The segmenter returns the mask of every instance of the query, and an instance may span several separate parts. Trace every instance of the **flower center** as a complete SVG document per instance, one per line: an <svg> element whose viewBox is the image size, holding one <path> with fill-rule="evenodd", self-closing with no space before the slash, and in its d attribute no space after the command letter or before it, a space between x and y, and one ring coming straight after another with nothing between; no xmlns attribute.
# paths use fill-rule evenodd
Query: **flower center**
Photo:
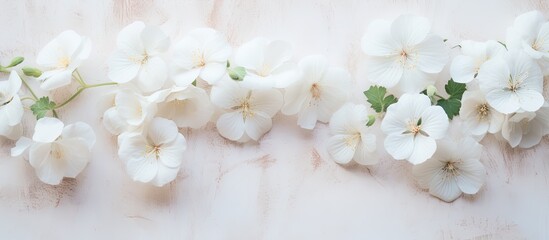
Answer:
<svg viewBox="0 0 549 240"><path fill-rule="evenodd" d="M269 65L265 64L265 66L264 64L258 72L257 70L257 75L262 77L266 77L266 76L270 75L272 69L271 68Z"/></svg>
<svg viewBox="0 0 549 240"><path fill-rule="evenodd" d="M57 148L54 144L54 147L53 145L50 151L50 156L51 156L55 159L62 159L64 157L64 153L63 152L58 146Z"/></svg>
<svg viewBox="0 0 549 240"><path fill-rule="evenodd" d="M411 132L414 136L418 134L421 130L421 126L412 126L411 130L410 130Z"/></svg>
<svg viewBox="0 0 549 240"><path fill-rule="evenodd" d="M528 72L523 72L518 75L514 77L511 74L509 77L508 86L508 90L512 92L515 92L519 90L523 81L529 76Z"/></svg>
<svg viewBox="0 0 549 240"><path fill-rule="evenodd" d="M422 130L422 120L420 117L418 121L417 119L417 122L411 121L409 121L408 126L408 130L405 131L401 134L412 134L414 137L418 135L416 134L420 134L424 136L429 137L429 134Z"/></svg>
<svg viewBox="0 0 549 240"><path fill-rule="evenodd" d="M544 42L542 41L544 40L536 39L532 45L531 44L532 49L537 50L535 51L540 51L543 44Z"/></svg>
<svg viewBox="0 0 549 240"><path fill-rule="evenodd" d="M455 164L457 163L450 161L448 162L446 162L446 163L442 169L445 172L453 175L454 176L460 175L458 170L459 170Z"/></svg>
<svg viewBox="0 0 549 240"><path fill-rule="evenodd" d="M159 157L161 150L161 145L146 145L146 151L147 155L152 154L154 154L157 161L160 157L160 155Z"/></svg>
<svg viewBox="0 0 549 240"><path fill-rule="evenodd" d="M321 94L320 88L318 84L317 83L313 83L310 89L310 93L311 92L313 98L315 99L319 99Z"/></svg>
<svg viewBox="0 0 549 240"><path fill-rule="evenodd" d="M61 58L60 58L57 65L58 65L58 68L63 69L63 68L67 68L69 66L70 62L70 61L69 57L65 56Z"/></svg>
<svg viewBox="0 0 549 240"><path fill-rule="evenodd" d="M254 115L252 108L250 101L251 96L251 92L252 91L248 92L248 96L244 99L243 100L240 105L236 106L231 109L236 110L237 110L241 112L244 122L247 118L255 116Z"/></svg>
<svg viewBox="0 0 549 240"><path fill-rule="evenodd" d="M191 60L194 66L199 67L204 67L206 63L204 55L200 50L196 50L192 53Z"/></svg>
<svg viewBox="0 0 549 240"><path fill-rule="evenodd" d="M357 145L357 143L361 140L361 136L359 132L358 132L348 136L345 140L345 144L349 147L356 149Z"/></svg>
<svg viewBox="0 0 549 240"><path fill-rule="evenodd" d="M403 68L412 69L414 69L416 65L417 59L417 58L412 49L402 49L399 54L400 55L398 59L398 61Z"/></svg>
<svg viewBox="0 0 549 240"><path fill-rule="evenodd" d="M487 103L484 103L477 106L477 115L480 121L484 119L488 116L489 112L490 111Z"/></svg>

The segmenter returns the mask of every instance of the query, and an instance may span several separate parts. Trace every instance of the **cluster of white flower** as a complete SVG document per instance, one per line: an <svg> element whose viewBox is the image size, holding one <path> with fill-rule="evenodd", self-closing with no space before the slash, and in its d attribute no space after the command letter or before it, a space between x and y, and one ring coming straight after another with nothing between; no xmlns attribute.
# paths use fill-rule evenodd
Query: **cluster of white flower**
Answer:
<svg viewBox="0 0 549 240"><path fill-rule="evenodd" d="M8 81L0 81L0 135L17 141L11 156L27 155L40 180L50 184L57 184L65 177L75 177L83 170L90 158L95 136L91 128L80 122L66 126L57 118L45 117L48 112L57 117L55 110L67 104L82 91L89 88L110 85L119 85L105 96L106 106L102 120L105 129L118 137L118 154L132 180L163 186L176 178L182 164L187 143L180 128L199 129L213 120L220 135L230 140L240 142L257 141L272 128L272 118L279 112L286 115L297 115L297 124L304 129L314 129L317 122L329 123L330 135L325 147L335 162L342 164L354 162L365 165L375 165L380 158L377 140L383 140L384 150L396 160L406 160L414 165L413 172L420 186L444 201L453 201L463 193L472 194L477 193L484 183L486 171L480 160L483 146L478 143L487 133L496 134L514 147L528 148L538 144L543 136L549 134L549 105L543 97L544 73L549 73L549 25L539 12L529 12L518 17L507 33L507 45L497 41L478 42L467 40L460 43L461 54L453 59L450 66L451 78L444 87L445 93L438 94L435 84L449 60L451 50L444 39L431 33L430 22L424 17L403 15L393 21L377 20L371 23L362 41L362 49L368 57L367 73L372 86L363 93L373 112L364 104L350 103L349 93L352 89L351 75L343 69L329 66L327 58L319 55L306 56L295 65L292 46L287 42L257 38L243 44L234 51L224 36L214 29L202 28L192 30L174 44L159 27L146 25L139 21L126 26L118 35L117 48L108 61L108 77L114 82L88 85L76 69L91 53L89 39L67 30L46 45L37 58L37 63L44 71L33 68L22 68L24 75L35 77L43 90L52 90L68 85L74 80L80 85L77 92L66 101L59 104L37 96L24 78L12 70ZM38 119L32 139L22 137L21 119L24 115L24 99L34 101L30 108ZM0 66L0 71L7 72L23 60L15 58L9 66ZM23 83L32 96L19 98ZM384 136L374 134L377 127Z"/></svg>
<svg viewBox="0 0 549 240"><path fill-rule="evenodd" d="M513 147L529 148L537 145L544 135L549 134L549 105L543 97L543 72L548 72L549 51L549 24L539 12L533 11L517 17L513 26L508 29L506 44L496 41L477 42L465 39L459 46L462 53L454 58L450 66L451 78L445 86L447 98L438 94L435 85L437 76L447 64L450 48L445 45L445 40L430 33L430 25L426 18L405 15L391 22L380 20L372 22L362 41L363 51L369 56L368 73L371 82L381 86L373 86L365 92L367 99L382 120L380 128L386 135L384 142L385 150L396 160L406 159L414 165L413 172L421 187L426 188L436 197L449 202L458 198L462 193L475 194L483 185L486 171L480 160L482 147L478 142L488 133L499 135ZM362 135L368 113L364 111L360 117L362 122L357 129L357 117L338 118L339 111L333 116L331 127L335 134L330 149L337 162L346 162L353 157L352 150L356 149L355 161L362 163L376 161L363 161L355 139L369 139ZM340 135L341 126L346 126L346 130L354 129L355 135ZM341 114L352 116L347 109L341 108ZM460 128L459 134L452 134L452 128ZM385 96L387 91L391 91L394 95ZM375 142L370 145L375 149ZM369 127L373 124L370 118Z"/></svg>

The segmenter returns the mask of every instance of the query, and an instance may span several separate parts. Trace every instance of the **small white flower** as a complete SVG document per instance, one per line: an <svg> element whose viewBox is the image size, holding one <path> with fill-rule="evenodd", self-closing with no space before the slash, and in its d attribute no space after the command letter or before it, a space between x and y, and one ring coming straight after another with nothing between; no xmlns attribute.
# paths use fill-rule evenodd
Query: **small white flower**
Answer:
<svg viewBox="0 0 549 240"><path fill-rule="evenodd" d="M173 120L178 127L200 128L207 124L214 112L214 108L210 101L208 94L203 89L190 85L186 87L175 87L171 89L169 93L162 102L158 104L158 116Z"/></svg>
<svg viewBox="0 0 549 240"><path fill-rule="evenodd" d="M86 166L91 158L91 150L96 141L96 137L90 126L84 123L79 122L65 126L61 121L55 118L44 117L37 121L34 134L31 140L27 138L21 138L16 144L11 153L12 156L18 156L26 153L28 148L29 160L30 164L34 167L37 175L40 180L48 184L55 185L59 184L64 177L75 178Z"/></svg>
<svg viewBox="0 0 549 240"><path fill-rule="evenodd" d="M114 106L105 111L103 118L103 125L109 132L115 135L118 135L126 131L140 131L144 125L153 118L157 111L156 99L151 99L153 98L143 96L129 89L124 89L115 94L114 100Z"/></svg>
<svg viewBox="0 0 549 240"><path fill-rule="evenodd" d="M319 55L307 56L299 62L299 76L298 80L286 88L284 99L284 105L282 109L282 113L288 115L298 114L298 125L306 129L313 129L318 121L327 123L333 113L337 110L347 101L351 87L351 78L348 72L340 68L333 67L329 67L327 59L323 56Z"/></svg>
<svg viewBox="0 0 549 240"><path fill-rule="evenodd" d="M528 111L536 111L543 105L544 99L542 95L543 87L543 76L539 67L534 61L523 52L511 51L505 59L493 59L486 62L480 70L478 76L480 89L485 93L487 101L493 108L502 113L507 114L521 110Z"/></svg>
<svg viewBox="0 0 549 240"><path fill-rule="evenodd" d="M392 22L381 20L376 20L370 24L367 32L362 40L362 48L366 55L371 56L368 69L369 80L373 83L389 88L394 87L398 85L400 91L405 93L420 92L428 85L433 83L431 75L441 72L449 58L447 48L445 47L443 39L438 36L430 34L431 25L426 18L409 15L402 15Z"/></svg>
<svg viewBox="0 0 549 240"><path fill-rule="evenodd" d="M333 158L335 162L342 164L346 164L353 160L360 164L367 165L371 165L375 164L379 161L378 157L374 155L376 148L376 135L369 133L366 125L368 121L368 112L366 106L349 103L344 105L337 111L333 114L329 124L332 136L329 139L327 144L328 151Z"/></svg>
<svg viewBox="0 0 549 240"><path fill-rule="evenodd" d="M42 67L47 68L38 79L41 83L40 87L45 90L52 90L70 84L72 77L73 71L79 67L83 60L87 59L91 52L91 41L86 37L81 36L72 30L66 30L47 44L39 53L36 60L37 64Z"/></svg>
<svg viewBox="0 0 549 240"><path fill-rule="evenodd" d="M125 164L128 175L135 181L150 183L156 186L162 186L174 180L178 174L183 157L183 154L187 146L186 140L182 134L178 132L178 129L174 122L163 118L154 118L143 134L139 133L124 133L119 136L119 149L118 154Z"/></svg>
<svg viewBox="0 0 549 240"><path fill-rule="evenodd" d="M487 132L492 133L496 133L500 131L505 117L502 113L500 113L490 106L485 98L483 93L479 90L468 90L464 92L461 103L462 102L459 115L466 125L470 127L471 134L477 136L484 136Z"/></svg>
<svg viewBox="0 0 549 240"><path fill-rule="evenodd" d="M507 140L510 146L514 147L518 146L522 148L529 148L539 144L543 136L549 134L549 104L543 104L545 105L535 112L525 112L513 113L507 116L503 124L501 133L503 138Z"/></svg>
<svg viewBox="0 0 549 240"><path fill-rule="evenodd" d="M447 202L451 202L457 199L462 193L471 194L477 193L484 183L486 174L486 170L480 161L482 150L482 146L472 138L469 137L458 140L450 139L446 138L438 142L438 147L433 157L423 163L413 167L413 173L419 184L422 188L429 189L429 193Z"/></svg>
<svg viewBox="0 0 549 240"><path fill-rule="evenodd" d="M126 83L136 79L137 86L144 92L151 92L160 89L164 84L167 79L167 67L165 62L160 55L168 49L170 44L170 39L158 27L152 26L145 26L144 22L137 21L122 29L117 38L117 49L108 61L108 75L110 79L118 83Z"/></svg>
<svg viewBox="0 0 549 240"><path fill-rule="evenodd" d="M8 80L0 81L0 135L13 140L17 139L21 136L22 132L21 122L24 111L24 109L19 96L18 93L20 89L22 82L19 76L15 71L11 71L10 75Z"/></svg>
<svg viewBox="0 0 549 240"><path fill-rule="evenodd" d="M532 11L520 15L514 20L514 25L508 28L507 33L507 47L511 50L521 50L527 53L531 57L537 60L545 74L549 73L549 22L547 22L542 14L538 11Z"/></svg>
<svg viewBox="0 0 549 240"><path fill-rule="evenodd" d="M385 116L381 124L381 129L387 136L384 142L385 150L394 158L398 160L406 159L411 163L415 165L423 162L432 156L437 147L436 140L442 138L446 133L449 123L447 116L443 109L439 106L431 106L431 101L426 95L420 94L404 94L399 98L398 102L389 106Z"/></svg>
<svg viewBox="0 0 549 240"><path fill-rule="evenodd" d="M452 62L450 69L450 75L455 82L462 83L468 83L477 77L479 71L483 64L487 61L494 58L500 58L505 56L506 50L503 45L495 41L491 40L484 42L478 42L469 40L465 40L460 45L462 54L455 57Z"/></svg>
<svg viewBox="0 0 549 240"><path fill-rule="evenodd" d="M205 80L208 84L213 84L220 80L226 73L227 62L232 50L224 36L220 33L213 29L207 28L200 28L192 31L174 46L174 50L172 70L172 76L176 84L183 87L189 85L198 78Z"/></svg>
<svg viewBox="0 0 549 240"><path fill-rule="evenodd" d="M286 87L296 80L295 71L292 71L292 67L289 61L292 56L292 48L289 43L282 41L271 41L264 38L256 38L240 46L235 55L234 66L242 66L248 71L242 82L243 86L251 89L282 88Z"/></svg>
<svg viewBox="0 0 549 240"><path fill-rule="evenodd" d="M219 132L223 137L234 141L245 142L252 139L256 141L268 131L272 128L272 117L280 110L283 101L281 93L277 89L251 90L243 87L238 83L230 79L224 79L212 88L211 93L211 100L213 104L227 111L218 118L216 126Z"/></svg>

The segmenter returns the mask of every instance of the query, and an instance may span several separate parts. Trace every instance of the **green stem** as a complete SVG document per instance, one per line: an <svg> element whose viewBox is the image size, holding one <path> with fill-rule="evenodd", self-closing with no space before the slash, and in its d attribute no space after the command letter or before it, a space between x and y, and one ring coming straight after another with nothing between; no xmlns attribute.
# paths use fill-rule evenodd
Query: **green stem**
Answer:
<svg viewBox="0 0 549 240"><path fill-rule="evenodd" d="M85 90L91 88L99 87L103 86L116 85L118 84L114 82L106 82L108 83L94 84L90 85L86 85L82 87L79 88L77 92L76 92L68 99L59 105L56 106L55 109L58 109L66 105L76 98L79 95Z"/></svg>
<svg viewBox="0 0 549 240"><path fill-rule="evenodd" d="M35 102L36 100L37 102L38 98L34 91L33 90L24 78L22 78L19 76L22 81L22 82L29 91L34 98Z"/></svg>
<svg viewBox="0 0 549 240"><path fill-rule="evenodd" d="M20 99L22 100L20 101L28 100L35 101L37 100L33 97L24 97Z"/></svg>
<svg viewBox="0 0 549 240"><path fill-rule="evenodd" d="M52 110L53 115L55 118L59 118L57 112L54 110Z"/></svg>
<svg viewBox="0 0 549 240"><path fill-rule="evenodd" d="M87 86L87 84L82 77L77 69L75 69L75 71L82 84L85 86Z"/></svg>

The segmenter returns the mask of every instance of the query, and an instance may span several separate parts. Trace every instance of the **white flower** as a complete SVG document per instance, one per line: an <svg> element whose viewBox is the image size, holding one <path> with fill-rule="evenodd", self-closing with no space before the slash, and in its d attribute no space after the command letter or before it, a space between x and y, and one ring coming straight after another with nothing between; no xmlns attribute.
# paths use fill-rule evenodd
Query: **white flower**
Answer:
<svg viewBox="0 0 549 240"><path fill-rule="evenodd" d="M544 99L542 95L543 87L543 76L539 67L534 61L523 52L511 51L505 59L493 59L486 62L480 70L478 76L480 89L486 94L486 98L488 102L493 108L502 113L507 114L520 110L529 111L536 111L543 105Z"/></svg>
<svg viewBox="0 0 549 240"><path fill-rule="evenodd" d="M291 71L292 67L289 61L292 56L292 48L289 43L282 41L270 41L264 38L256 38L240 46L236 53L234 65L243 67L248 71L242 82L243 86L251 89L282 88L286 87L296 80L295 71Z"/></svg>
<svg viewBox="0 0 549 240"><path fill-rule="evenodd" d="M219 132L223 137L234 141L245 142L251 139L256 141L268 131L272 128L272 117L280 110L283 101L281 93L277 89L251 90L243 87L238 83L230 79L225 79L212 88L211 93L211 100L213 104L227 111L218 118L216 126Z"/></svg>
<svg viewBox="0 0 549 240"><path fill-rule="evenodd" d="M111 80L120 83L126 83L136 79L137 86L144 92L151 92L160 89L164 84L167 78L167 67L165 61L161 58L160 54L166 51L170 44L170 39L158 27L152 26L146 26L143 22L137 21L122 29L117 38L117 49L108 61L108 75Z"/></svg>
<svg viewBox="0 0 549 240"><path fill-rule="evenodd" d="M186 87L175 87L171 89L169 93L162 102L158 104L158 116L173 120L178 127L200 128L207 124L214 112L214 108L210 101L208 94L203 89L190 85Z"/></svg>
<svg viewBox="0 0 549 240"><path fill-rule="evenodd" d="M539 144L543 136L549 134L549 104L545 103L537 112L524 112L514 113L507 116L503 124L501 133L503 138L507 140L510 146L514 147L518 146L522 148L529 148Z"/></svg>
<svg viewBox="0 0 549 240"><path fill-rule="evenodd" d="M18 93L20 89L22 82L19 76L15 71L11 71L10 75L8 80L0 81L0 136L3 136L13 140L17 139L21 136L22 132L21 122L24 111L24 109L19 96Z"/></svg>
<svg viewBox="0 0 549 240"><path fill-rule="evenodd" d="M431 101L426 95L420 94L404 94L399 98L398 102L389 106L385 116L381 124L381 129L387 136L385 140L384 145L388 153L394 158L398 160L406 159L411 163L415 165L423 162L432 156L437 147L435 140L440 139L445 136L449 123L447 116L443 109L439 106L431 106Z"/></svg>
<svg viewBox="0 0 549 240"><path fill-rule="evenodd" d="M458 198L462 193L471 194L477 193L484 183L486 174L486 170L480 161L482 150L482 146L473 139L469 137L458 140L450 139L446 138L438 142L438 147L433 157L423 163L413 167L413 173L421 187L429 190L430 193L444 201L451 202Z"/></svg>
<svg viewBox="0 0 549 240"><path fill-rule="evenodd" d="M431 26L427 19L422 17L407 15L402 15L392 22L381 20L376 20L370 24L367 32L362 40L362 49L369 56L371 56L368 69L369 80L373 83L389 88L394 87L398 84L400 91L405 93L418 92L422 91L428 85L433 83L430 79L432 74L440 73L445 65L449 57L447 48L445 47L443 39L435 35L429 34Z"/></svg>
<svg viewBox="0 0 549 240"><path fill-rule="evenodd" d="M227 62L232 50L224 36L220 33L213 29L207 28L200 28L192 31L174 46L174 50L172 72L172 76L175 83L179 86L186 86L190 84L198 78L204 80L210 84L214 84L218 81L226 74Z"/></svg>
<svg viewBox="0 0 549 240"><path fill-rule="evenodd" d="M332 116L329 124L332 135L329 139L327 144L328 151L333 158L335 162L342 164L346 164L353 160L360 164L367 165L371 165L375 164L379 161L378 157L374 155L376 148L376 135L369 133L366 125L368 121L368 112L366 106L349 103L344 105L337 111Z"/></svg>
<svg viewBox="0 0 549 240"><path fill-rule="evenodd" d="M487 132L492 133L496 133L500 131L505 117L502 113L500 113L490 106L486 100L483 93L479 90L468 90L464 92L462 99L462 104L460 109L459 116L470 129L472 135L479 136L484 136Z"/></svg>
<svg viewBox="0 0 549 240"><path fill-rule="evenodd" d="M71 30L68 30L63 32L58 36L47 44L39 53L36 60L37 64L42 67L47 68L38 79L42 82L40 87L45 90L52 90L70 84L72 77L73 71L79 67L83 60L87 59L91 52L91 42L87 37L83 37Z"/></svg>
<svg viewBox="0 0 549 240"><path fill-rule="evenodd" d="M61 121L55 118L44 117L37 121L34 134L31 140L27 138L21 138L12 150L11 155L16 156L26 153L28 148L29 160L30 164L34 167L37 175L40 180L48 184L55 185L59 184L64 177L74 178L84 169L91 158L91 150L96 141L96 137L90 126L84 123L79 122L65 126Z"/></svg>
<svg viewBox="0 0 549 240"><path fill-rule="evenodd" d="M174 122L163 118L154 118L143 134L139 133L124 133L119 136L119 149L118 154L125 164L128 175L135 181L151 183L157 186L162 186L174 180L178 174L183 157L183 154L187 146L186 140L182 134L178 132L178 129Z"/></svg>
<svg viewBox="0 0 549 240"><path fill-rule="evenodd" d="M157 107L156 103L158 100L155 94L151 95L153 97L145 97L129 89L124 89L115 94L114 100L114 106L105 111L103 118L103 124L108 131L114 135L118 135L126 131L140 131L144 125L153 118L157 111Z"/></svg>
<svg viewBox="0 0 549 240"><path fill-rule="evenodd" d="M462 54L455 57L452 62L450 69L451 76L454 81L460 83L466 83L470 82L477 77L479 70L485 62L491 59L504 57L506 50L503 45L495 41L491 40L484 42L478 42L469 40L465 40L460 45Z"/></svg>
<svg viewBox="0 0 549 240"><path fill-rule="evenodd" d="M520 15L514 20L514 25L508 28L507 33L507 47L511 50L523 50L531 57L537 60L545 74L549 73L549 24L539 11L532 11Z"/></svg>
<svg viewBox="0 0 549 240"><path fill-rule="evenodd" d="M298 114L298 125L306 129L313 129L317 121L328 122L332 114L347 101L351 87L351 78L348 72L340 68L333 67L329 67L327 59L323 56L318 55L314 55L303 58L299 63L299 76L298 80L286 88L284 99L284 105L282 109L282 113L288 115Z"/></svg>

